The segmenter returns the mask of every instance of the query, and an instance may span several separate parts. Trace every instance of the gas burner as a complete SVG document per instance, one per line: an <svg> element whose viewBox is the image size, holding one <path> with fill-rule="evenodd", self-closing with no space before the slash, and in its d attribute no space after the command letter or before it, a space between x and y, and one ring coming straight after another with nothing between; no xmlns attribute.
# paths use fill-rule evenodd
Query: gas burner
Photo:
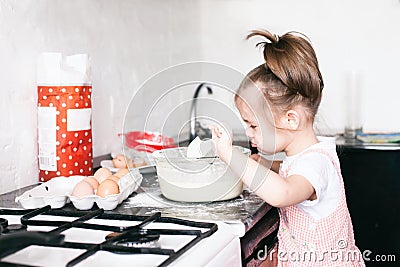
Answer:
<svg viewBox="0 0 400 267"><path fill-rule="evenodd" d="M159 242L158 241L160 237L159 235L147 235L145 236L127 237L117 241L113 244L120 246L132 247L143 248L159 248L161 247Z"/></svg>
<svg viewBox="0 0 400 267"><path fill-rule="evenodd" d="M84 251L67 262L62 261L64 266L74 266L89 257L96 262L101 262L102 256L98 251L105 251L117 254L124 254L130 258L152 260L152 257L139 257L135 255L165 255L164 261L158 263L158 267L164 267L170 264L198 243L218 231L218 226L214 223L197 222L167 217L161 217L160 211L150 216L142 216L107 213L102 209L84 212L77 212L52 209L49 205L35 210L12 210L0 209L0 215L12 216L10 221L1 220L0 231L4 228L0 236L0 266L4 266L3 258L15 256L20 253L24 255L29 252L29 247L36 245L45 248L57 247L65 248L68 253L72 253L76 248ZM90 237L96 230L100 234L108 234L105 240L83 242L65 241L64 237L77 232L79 228L79 235L83 229L90 229ZM175 243L173 244L167 243L176 236L190 236L194 239ZM34 231L32 226L43 228L51 227L51 230L42 232ZM127 226L120 226L111 224L114 220L125 221ZM95 222L87 222L94 218L99 220ZM170 248L164 248L165 244L169 244ZM155 227L144 228L150 224ZM15 232L26 229L26 232ZM20 224L13 224L19 222L15 219L19 219ZM40 218L43 214L47 218ZM53 216L48 220L47 216ZM180 242L184 246L178 246ZM15 265L19 266L29 266L27 265ZM26 247L28 252L24 252Z"/></svg>
<svg viewBox="0 0 400 267"><path fill-rule="evenodd" d="M0 229L1 229L0 233L4 234L16 232L22 230L26 230L27 228L27 226L26 225L18 224L8 224L8 220L3 218L0 218Z"/></svg>
<svg viewBox="0 0 400 267"><path fill-rule="evenodd" d="M12 224L8 225L3 231L3 235L4 234L12 233L20 231L25 231L27 230L27 226L26 225L18 224Z"/></svg>
<svg viewBox="0 0 400 267"><path fill-rule="evenodd" d="M160 235L156 235L140 234L135 233L135 234L128 235L124 235L121 239L118 239L112 243L114 245L127 247L144 248L160 248L161 246L159 242ZM120 235L120 233L116 233L116 232L110 234L106 236L106 240L108 240L115 237Z"/></svg>

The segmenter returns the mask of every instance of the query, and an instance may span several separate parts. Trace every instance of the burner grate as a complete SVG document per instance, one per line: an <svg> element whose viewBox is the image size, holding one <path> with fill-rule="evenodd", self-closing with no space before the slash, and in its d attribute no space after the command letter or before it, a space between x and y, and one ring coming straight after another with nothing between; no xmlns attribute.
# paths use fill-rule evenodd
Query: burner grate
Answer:
<svg viewBox="0 0 400 267"><path fill-rule="evenodd" d="M45 207L33 210L14 210L0 209L0 215L18 215L22 216L20 220L23 228L30 226L50 226L55 228L48 232L22 231L5 233L0 231L0 265L6 264L10 266L29 266L27 265L13 264L2 262L1 259L31 245L37 245L51 247L60 247L72 249L82 249L86 251L84 252L66 264L66 266L73 266L101 250L116 253L167 255L169 257L158 266L167 266L203 239L211 235L217 231L217 225L213 223L197 222L175 218L167 217L161 217L161 213L156 213L150 216L141 216L120 214L106 213L101 209L90 211L75 211L51 210L50 205ZM103 243L90 243L70 242L64 241L64 237L63 232L72 228L79 228L114 232ZM195 237L178 250L168 249L164 249L159 246L158 240L161 235L184 235ZM144 227L154 222L168 223L205 229L204 231L198 230L164 229L145 229ZM93 218L107 220L119 220L141 222L133 226L118 226L88 223L87 221ZM39 215L47 215L63 217L77 217L74 221L51 220L46 220L34 219Z"/></svg>

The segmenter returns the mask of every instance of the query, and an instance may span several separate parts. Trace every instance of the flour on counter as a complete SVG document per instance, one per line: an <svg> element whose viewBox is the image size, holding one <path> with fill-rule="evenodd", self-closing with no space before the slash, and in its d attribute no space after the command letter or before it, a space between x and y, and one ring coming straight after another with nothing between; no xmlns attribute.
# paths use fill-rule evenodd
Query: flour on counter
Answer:
<svg viewBox="0 0 400 267"><path fill-rule="evenodd" d="M211 220L229 222L237 222L249 217L252 214L265 202L245 189L240 196L232 200L212 202L197 203L179 202L172 201L164 197L159 189L160 188L146 188L147 191L138 193L138 194L128 199L123 204L123 208L142 208L145 210L144 215L151 215L157 212L161 212L163 216L178 217L184 219Z"/></svg>

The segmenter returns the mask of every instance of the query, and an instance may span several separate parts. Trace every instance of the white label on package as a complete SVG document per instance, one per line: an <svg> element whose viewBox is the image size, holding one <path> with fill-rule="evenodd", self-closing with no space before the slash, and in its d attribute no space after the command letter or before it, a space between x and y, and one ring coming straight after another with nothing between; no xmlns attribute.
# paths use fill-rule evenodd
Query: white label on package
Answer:
<svg viewBox="0 0 400 267"><path fill-rule="evenodd" d="M39 168L42 170L57 171L56 156L56 107L38 107L38 132L39 154Z"/></svg>
<svg viewBox="0 0 400 267"><path fill-rule="evenodd" d="M86 108L82 109L68 109L67 112L67 131L74 131L87 130L91 129L91 108Z"/></svg>
<svg viewBox="0 0 400 267"><path fill-rule="evenodd" d="M44 143L40 144L39 142L39 166L40 170L55 171L57 171L56 156L56 145L54 144Z"/></svg>

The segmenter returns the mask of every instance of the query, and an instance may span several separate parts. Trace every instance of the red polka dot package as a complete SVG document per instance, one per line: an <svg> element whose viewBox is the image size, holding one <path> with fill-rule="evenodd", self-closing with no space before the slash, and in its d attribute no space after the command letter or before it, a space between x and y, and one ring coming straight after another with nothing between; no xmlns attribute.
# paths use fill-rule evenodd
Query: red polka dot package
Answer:
<svg viewBox="0 0 400 267"><path fill-rule="evenodd" d="M43 182L47 181L54 177L62 176L83 175L88 176L92 174L92 143L91 120L91 94L92 88L91 83L89 59L88 55L82 54L64 57L58 53L45 53L40 56L38 64L38 131L39 163L39 180Z"/></svg>

